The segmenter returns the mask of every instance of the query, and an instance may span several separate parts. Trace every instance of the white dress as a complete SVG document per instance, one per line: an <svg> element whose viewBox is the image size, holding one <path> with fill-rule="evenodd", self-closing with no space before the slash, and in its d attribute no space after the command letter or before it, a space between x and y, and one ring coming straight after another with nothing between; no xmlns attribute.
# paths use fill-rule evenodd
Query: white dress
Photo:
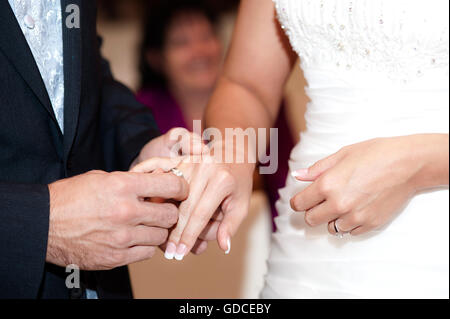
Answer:
<svg viewBox="0 0 450 319"><path fill-rule="evenodd" d="M449 0L276 0L275 4L280 22L301 60L301 65L308 83L307 92L311 100L306 111L307 131L301 134L301 140L291 154L290 170L307 167L347 145L378 137L400 136L421 133L449 133ZM289 175L286 187L280 191L281 198L277 204L279 215L276 219L277 231L273 236L265 287L261 294L263 298L449 298L449 196L448 187L434 189L415 196L397 218L380 230L358 237L347 236L342 239L329 235L326 225L312 229L304 223L304 214L292 212L289 199L309 184L296 181Z"/></svg>

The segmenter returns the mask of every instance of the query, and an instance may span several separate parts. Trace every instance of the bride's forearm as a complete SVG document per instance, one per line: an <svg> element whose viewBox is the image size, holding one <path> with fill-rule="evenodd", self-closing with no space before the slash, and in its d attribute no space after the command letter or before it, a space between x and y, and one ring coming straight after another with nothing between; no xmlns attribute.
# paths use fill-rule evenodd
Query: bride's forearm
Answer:
<svg viewBox="0 0 450 319"><path fill-rule="evenodd" d="M258 94L242 84L237 82L226 76L222 76L214 93L206 110L205 115L206 126L217 128L224 133L226 128L267 128L271 126L274 121L279 108L273 106L269 107Z"/></svg>
<svg viewBox="0 0 450 319"><path fill-rule="evenodd" d="M420 191L429 188L441 186L445 186L449 184L449 134L422 134L418 135L410 136L412 145L411 157L411 161L418 161L420 164L420 168L414 176L413 181L415 188Z"/></svg>
<svg viewBox="0 0 450 319"><path fill-rule="evenodd" d="M255 92L241 83L238 83L223 75L212 97L206 112L205 117L206 127L218 129L221 133L224 141L226 136L226 129L234 129L239 128L243 130L251 129L256 138L255 142L258 141L259 128L264 128L266 133L273 124L276 116L279 110L279 103L270 103L272 106L267 106L268 103ZM243 154L245 158L252 157L256 157L258 153L266 151L267 144L258 146L259 142L254 145L250 145L247 140L245 143L245 147L234 144L234 152Z"/></svg>

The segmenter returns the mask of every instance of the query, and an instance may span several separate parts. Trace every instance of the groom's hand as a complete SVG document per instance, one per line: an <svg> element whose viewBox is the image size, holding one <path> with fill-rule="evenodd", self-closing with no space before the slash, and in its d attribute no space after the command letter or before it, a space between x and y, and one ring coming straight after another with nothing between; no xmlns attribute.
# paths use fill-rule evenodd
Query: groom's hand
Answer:
<svg viewBox="0 0 450 319"><path fill-rule="evenodd" d="M167 240L168 229L175 225L178 219L178 208L172 203L155 203L145 200L154 197L182 201L188 196L188 185L185 180L170 173L141 174L133 173L107 173L99 171L93 171L79 176L59 181L49 185L50 197L50 223L48 241L47 257L46 261L61 266L72 264L79 266L83 270L106 270L147 259L152 257L157 246L162 244Z"/></svg>

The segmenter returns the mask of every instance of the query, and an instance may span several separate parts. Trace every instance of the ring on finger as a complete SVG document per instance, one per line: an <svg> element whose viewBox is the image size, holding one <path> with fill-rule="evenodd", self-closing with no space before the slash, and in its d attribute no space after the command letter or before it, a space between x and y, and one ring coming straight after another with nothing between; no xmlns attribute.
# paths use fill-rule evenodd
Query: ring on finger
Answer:
<svg viewBox="0 0 450 319"><path fill-rule="evenodd" d="M173 174L179 177L183 177L184 179L184 176L183 171L182 173L179 169L175 168L172 168L171 171Z"/></svg>
<svg viewBox="0 0 450 319"><path fill-rule="evenodd" d="M340 220L336 220L333 222L333 226L336 233L335 235L340 238L343 238L344 236L340 229L339 230L338 221Z"/></svg>

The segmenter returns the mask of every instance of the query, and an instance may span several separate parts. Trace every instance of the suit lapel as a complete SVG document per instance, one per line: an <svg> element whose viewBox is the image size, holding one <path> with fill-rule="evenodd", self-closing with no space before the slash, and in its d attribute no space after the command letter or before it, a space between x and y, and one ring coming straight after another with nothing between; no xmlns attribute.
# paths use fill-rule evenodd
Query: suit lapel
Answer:
<svg viewBox="0 0 450 319"><path fill-rule="evenodd" d="M7 0L0 0L0 49L9 60L37 97L41 103L47 110L52 119L57 123L53 108L50 101L46 88L34 58L16 18Z"/></svg>
<svg viewBox="0 0 450 319"><path fill-rule="evenodd" d="M81 80L81 63L82 59L81 38L81 28L70 28L66 27L65 20L70 13L65 12L65 8L70 4L79 5L82 22L82 7L81 0L61 0L61 4L63 16L62 22L63 24L63 39L64 61L64 79L65 83L64 106L64 155L66 159L70 151L74 141L79 115L80 102Z"/></svg>

